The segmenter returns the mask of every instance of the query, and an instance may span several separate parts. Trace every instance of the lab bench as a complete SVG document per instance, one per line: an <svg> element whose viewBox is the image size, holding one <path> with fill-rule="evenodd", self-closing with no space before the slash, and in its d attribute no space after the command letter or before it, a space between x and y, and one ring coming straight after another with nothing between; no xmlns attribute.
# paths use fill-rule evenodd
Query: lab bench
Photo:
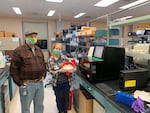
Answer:
<svg viewBox="0 0 150 113"><path fill-rule="evenodd" d="M90 93L94 98L94 100L96 100L98 102L104 107L105 113L135 113L132 108L124 104L120 103L115 100L115 94L116 93L112 92L109 94L107 94L100 89L102 88L98 87L98 85L99 83L90 82L85 79L85 77L79 72L81 71L76 71L73 76L74 82L74 94L73 98L74 102L73 100L74 109L79 113L79 91L83 89ZM113 89L115 90L113 91L121 91L121 89L119 87L119 80L111 80L109 81L104 81L103 84L105 84ZM124 92L129 93L130 93L130 94L134 92L136 90L132 90L128 91L124 91Z"/></svg>

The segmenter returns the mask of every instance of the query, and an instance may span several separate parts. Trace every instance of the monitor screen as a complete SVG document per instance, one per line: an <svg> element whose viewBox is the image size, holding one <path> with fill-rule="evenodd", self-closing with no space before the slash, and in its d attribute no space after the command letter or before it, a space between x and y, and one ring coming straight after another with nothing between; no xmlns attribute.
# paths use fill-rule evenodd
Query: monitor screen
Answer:
<svg viewBox="0 0 150 113"><path fill-rule="evenodd" d="M93 57L94 47L95 46L91 46L89 49L88 53L88 57Z"/></svg>
<svg viewBox="0 0 150 113"><path fill-rule="evenodd" d="M118 79L120 75L120 70L123 70L124 68L125 51L125 48L120 47L116 47L106 46L105 47L103 54L103 58L104 62L103 66L105 70L104 69L105 75L106 77L116 79L116 78Z"/></svg>
<svg viewBox="0 0 150 113"><path fill-rule="evenodd" d="M104 47L105 46L95 46L94 54L93 57L100 58L102 58Z"/></svg>
<svg viewBox="0 0 150 113"><path fill-rule="evenodd" d="M65 38L66 34L68 34L68 29L63 29L63 35Z"/></svg>
<svg viewBox="0 0 150 113"><path fill-rule="evenodd" d="M40 47L42 49L48 49L47 45L48 46L47 44L47 40L45 39L38 39L37 44L36 45Z"/></svg>
<svg viewBox="0 0 150 113"><path fill-rule="evenodd" d="M145 30L144 35L150 35L150 30Z"/></svg>

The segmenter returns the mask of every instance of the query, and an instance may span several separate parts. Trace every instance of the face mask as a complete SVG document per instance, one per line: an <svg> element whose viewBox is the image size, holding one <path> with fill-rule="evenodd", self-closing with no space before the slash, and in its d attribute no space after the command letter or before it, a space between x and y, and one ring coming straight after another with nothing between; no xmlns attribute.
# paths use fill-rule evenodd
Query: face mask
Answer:
<svg viewBox="0 0 150 113"><path fill-rule="evenodd" d="M28 44L33 44L37 43L37 38L35 37L29 37L27 40Z"/></svg>
<svg viewBox="0 0 150 113"><path fill-rule="evenodd" d="M63 50L54 49L53 52L55 55L60 55L62 51Z"/></svg>

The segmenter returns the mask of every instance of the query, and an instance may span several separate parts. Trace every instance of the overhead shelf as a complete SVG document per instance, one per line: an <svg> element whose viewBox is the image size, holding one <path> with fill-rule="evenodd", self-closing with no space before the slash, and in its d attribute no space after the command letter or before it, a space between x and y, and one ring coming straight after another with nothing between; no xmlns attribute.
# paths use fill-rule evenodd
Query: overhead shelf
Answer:
<svg viewBox="0 0 150 113"><path fill-rule="evenodd" d="M108 36L108 32L109 32L109 36L118 35L119 35L119 29L111 29L107 30L96 30L95 35L95 37L99 37Z"/></svg>
<svg viewBox="0 0 150 113"><path fill-rule="evenodd" d="M150 21L150 15L146 15L144 16L143 16L135 18L122 21L119 22L109 23L110 28L111 27L123 25L126 25L138 23Z"/></svg>

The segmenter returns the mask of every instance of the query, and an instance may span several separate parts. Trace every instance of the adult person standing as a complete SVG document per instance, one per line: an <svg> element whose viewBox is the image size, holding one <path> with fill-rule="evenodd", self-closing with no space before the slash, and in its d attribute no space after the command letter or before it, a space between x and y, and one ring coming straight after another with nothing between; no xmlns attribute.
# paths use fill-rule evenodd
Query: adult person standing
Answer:
<svg viewBox="0 0 150 113"><path fill-rule="evenodd" d="M48 65L49 72L50 72L52 76L53 88L56 98L56 102L59 113L67 113L69 101L69 96L70 86L72 83L72 77L70 76L65 76L63 71L62 70L61 65L65 62L70 60L66 56L62 54L62 44L60 43L55 43L53 49L52 54L48 61L47 65Z"/></svg>
<svg viewBox="0 0 150 113"><path fill-rule="evenodd" d="M10 74L12 77L15 83L19 86L19 90L22 112L23 113L30 113L30 105L33 100L34 108L34 113L43 113L44 108L43 104L44 96L44 92L43 81L46 75L46 65L44 60L44 56L42 51L39 47L35 45L37 41L37 37L38 33L36 32L29 32L25 34L25 44L22 45L18 47L14 50L11 62L10 69Z"/></svg>

